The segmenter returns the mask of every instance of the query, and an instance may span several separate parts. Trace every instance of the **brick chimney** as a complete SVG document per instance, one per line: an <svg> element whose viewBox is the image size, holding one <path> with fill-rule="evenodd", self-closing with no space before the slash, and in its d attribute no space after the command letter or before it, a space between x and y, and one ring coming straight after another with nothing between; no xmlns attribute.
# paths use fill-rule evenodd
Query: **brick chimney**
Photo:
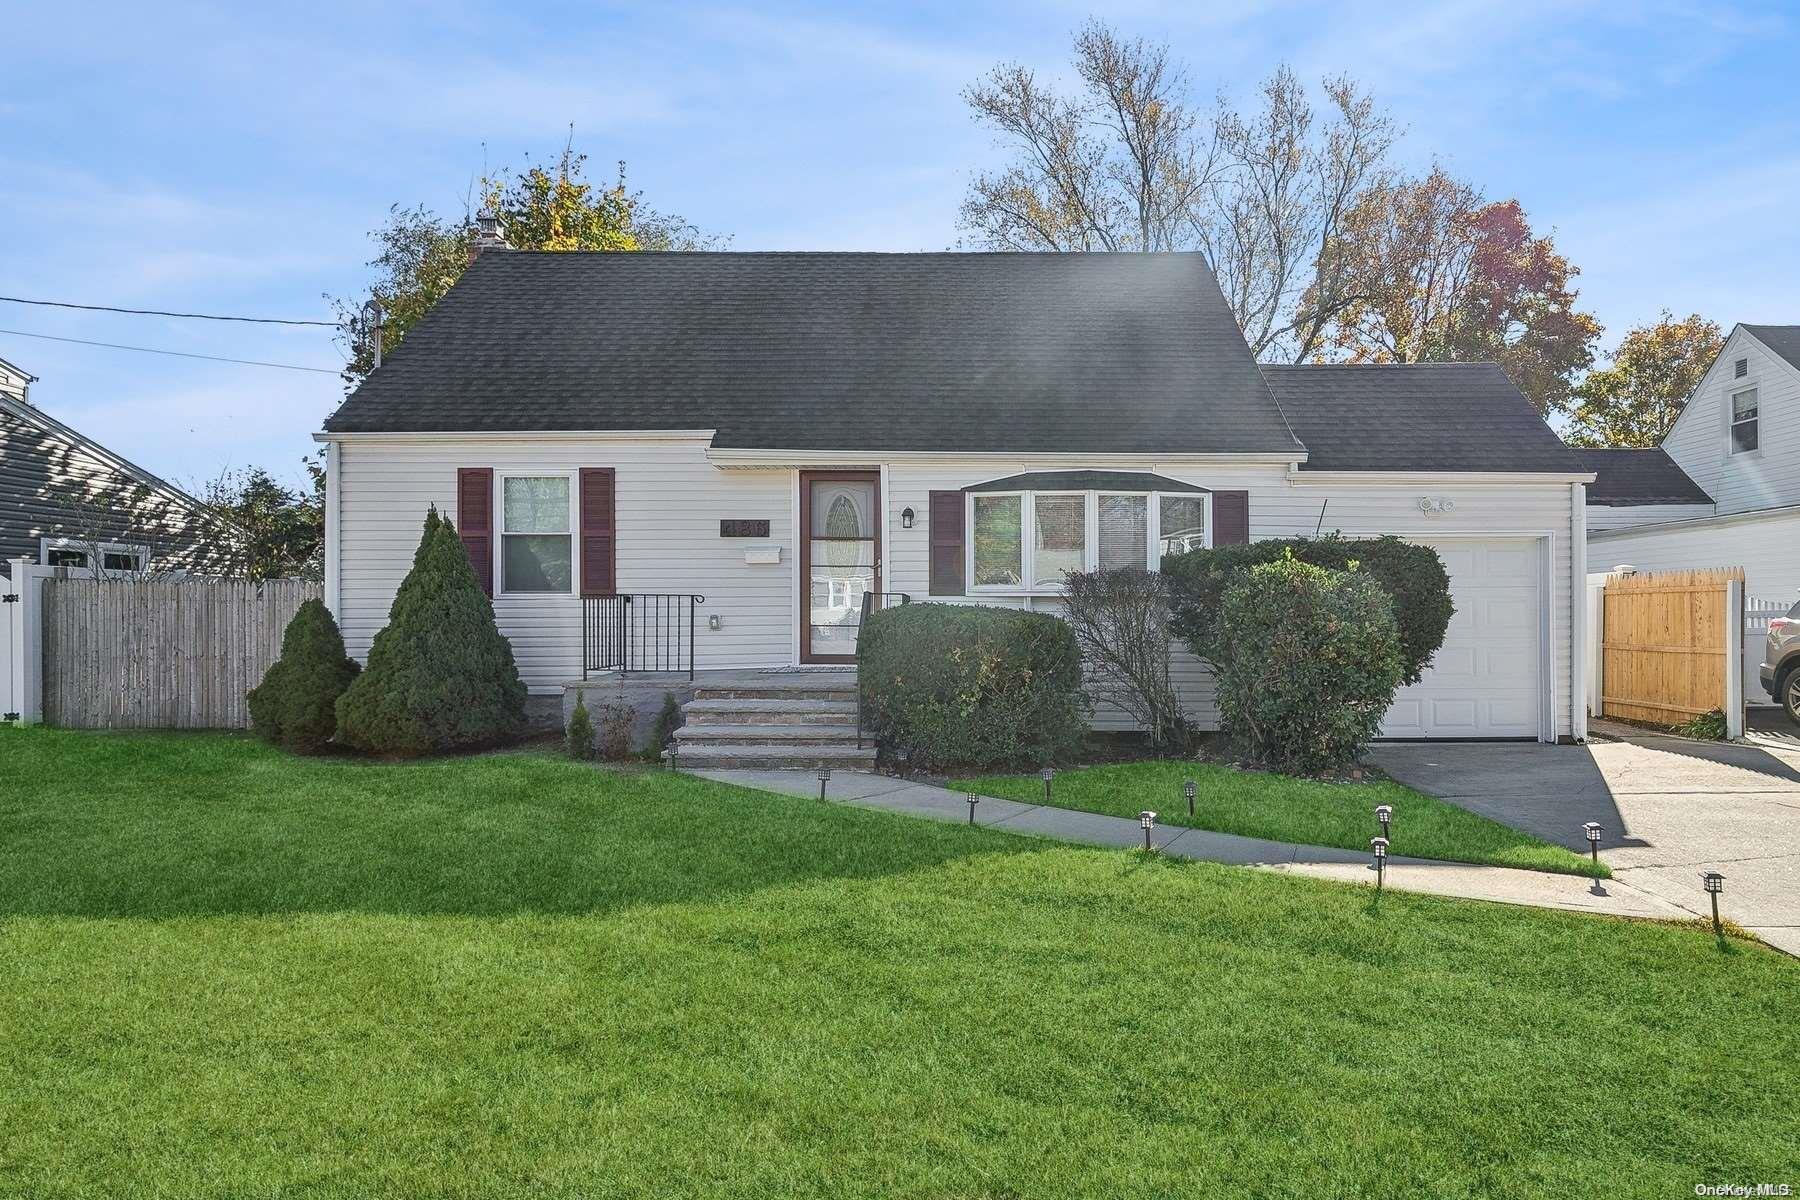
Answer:
<svg viewBox="0 0 1800 1200"><path fill-rule="evenodd" d="M506 239L504 224L497 213L485 207L477 214L475 232L468 251L468 260L471 264L483 253L489 250L505 250L511 248Z"/></svg>

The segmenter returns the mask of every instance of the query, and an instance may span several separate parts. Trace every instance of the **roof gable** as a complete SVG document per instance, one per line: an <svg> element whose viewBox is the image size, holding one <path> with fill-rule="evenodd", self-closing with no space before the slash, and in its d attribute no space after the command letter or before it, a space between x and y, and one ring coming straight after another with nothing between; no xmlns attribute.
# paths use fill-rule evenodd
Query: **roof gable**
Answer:
<svg viewBox="0 0 1800 1200"><path fill-rule="evenodd" d="M719 448L806 450L1264 454L1299 459L1305 452L1282 417L1202 256L1195 254L542 253L491 251L483 255L387 360L325 424L333 432L713 429Z"/></svg>
<svg viewBox="0 0 1800 1200"><path fill-rule="evenodd" d="M1690 413L1703 406L1694 404L1714 383L1716 373L1730 368L1726 365L1735 362L1744 337L1752 340L1777 363L1800 376L1800 340L1800 326L1749 325L1741 323L1735 325L1718 352L1685 401L1681 411L1663 435L1660 443L1666 445L1670 439L1689 419Z"/></svg>

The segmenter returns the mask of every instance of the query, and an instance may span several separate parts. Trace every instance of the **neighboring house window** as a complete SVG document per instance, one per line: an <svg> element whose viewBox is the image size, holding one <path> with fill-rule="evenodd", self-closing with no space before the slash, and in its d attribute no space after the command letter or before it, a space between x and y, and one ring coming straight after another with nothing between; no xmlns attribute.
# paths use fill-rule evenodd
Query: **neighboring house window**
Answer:
<svg viewBox="0 0 1800 1200"><path fill-rule="evenodd" d="M1732 393L1731 401L1731 453L1737 453L1756 450L1758 446L1758 391L1755 387Z"/></svg>
<svg viewBox="0 0 1800 1200"><path fill-rule="evenodd" d="M148 548L143 546L107 542L97 543L80 539L58 538L41 538L40 543L40 564L47 566L86 570L91 567L91 555L97 551L101 556L101 570L108 573L127 574L142 573L148 558Z"/></svg>
<svg viewBox="0 0 1800 1200"><path fill-rule="evenodd" d="M568 475L547 476L502 476L501 591L510 594L570 594L573 582L572 485Z"/></svg>
<svg viewBox="0 0 1800 1200"><path fill-rule="evenodd" d="M973 590L1047 592L1060 591L1066 573L1102 569L1157 569L1163 555L1206 546L1208 499L1203 494L1026 492L1013 494L973 493L970 498L970 586Z"/></svg>

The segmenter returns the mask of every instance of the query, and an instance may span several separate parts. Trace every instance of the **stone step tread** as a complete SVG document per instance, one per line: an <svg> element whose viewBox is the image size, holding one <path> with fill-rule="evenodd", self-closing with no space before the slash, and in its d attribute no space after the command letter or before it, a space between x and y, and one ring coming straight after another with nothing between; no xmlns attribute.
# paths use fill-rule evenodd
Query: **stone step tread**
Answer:
<svg viewBox="0 0 1800 1200"><path fill-rule="evenodd" d="M684 706L684 711L690 714L751 712L756 713L796 713L817 714L838 713L853 716L857 707L854 700L832 700L789 697L776 699L758 698L697 699Z"/></svg>
<svg viewBox="0 0 1800 1200"><path fill-rule="evenodd" d="M757 700L835 702L854 702L857 694L854 686L818 685L810 687L773 689L760 687L706 685L695 688L696 701L742 701Z"/></svg>
<svg viewBox="0 0 1800 1200"><path fill-rule="evenodd" d="M704 728L722 725L756 725L767 728L776 728L795 725L814 725L856 728L855 714L797 712L793 713L736 712L686 713L686 724Z"/></svg>
<svg viewBox="0 0 1800 1200"><path fill-rule="evenodd" d="M872 746L860 750L853 745L805 747L743 743L727 744L683 745L678 757L678 764L685 768L747 766L817 767L821 762L842 766L873 764L877 753Z"/></svg>
<svg viewBox="0 0 1800 1200"><path fill-rule="evenodd" d="M689 724L676 729L675 736L685 741L754 741L780 743L819 741L833 743L857 740L857 732L854 726L836 724L786 725L764 724Z"/></svg>

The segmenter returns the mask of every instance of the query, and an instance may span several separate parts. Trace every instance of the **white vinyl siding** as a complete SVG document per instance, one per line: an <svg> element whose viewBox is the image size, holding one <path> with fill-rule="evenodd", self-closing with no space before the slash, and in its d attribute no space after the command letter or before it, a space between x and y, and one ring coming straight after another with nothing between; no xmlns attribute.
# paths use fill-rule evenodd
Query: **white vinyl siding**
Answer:
<svg viewBox="0 0 1800 1200"><path fill-rule="evenodd" d="M1590 498L1586 508L1586 524L1591 535L1602 531L1706 517L1714 515L1714 507L1709 504L1678 504L1609 506L1595 503Z"/></svg>
<svg viewBox="0 0 1800 1200"><path fill-rule="evenodd" d="M375 633L385 624L395 591L410 566L428 505L454 520L458 467L493 467L497 476L569 473L584 467L613 467L616 472L618 590L622 592L688 592L706 595L697 619L696 666L703 670L792 663L797 634L793 592L792 471L721 471L705 458L703 441L531 440L476 437L463 440L344 441L339 448L340 621L351 654L364 659ZM500 595L493 601L501 631L512 641L524 681L534 693L558 692L565 681L581 678L580 598L572 595ZM762 519L770 521L769 539L721 538L719 521L726 518ZM779 564L746 564L746 549L773 544L783 548ZM708 629L707 615L719 614L722 628Z"/></svg>
<svg viewBox="0 0 1800 1200"><path fill-rule="evenodd" d="M1745 573L1745 597L1752 600L1792 602L1800 591L1800 509L1705 519L1652 528L1596 533L1590 541L1589 570L1596 573L1607 572L1619 565L1630 565L1643 572L1741 566Z"/></svg>

